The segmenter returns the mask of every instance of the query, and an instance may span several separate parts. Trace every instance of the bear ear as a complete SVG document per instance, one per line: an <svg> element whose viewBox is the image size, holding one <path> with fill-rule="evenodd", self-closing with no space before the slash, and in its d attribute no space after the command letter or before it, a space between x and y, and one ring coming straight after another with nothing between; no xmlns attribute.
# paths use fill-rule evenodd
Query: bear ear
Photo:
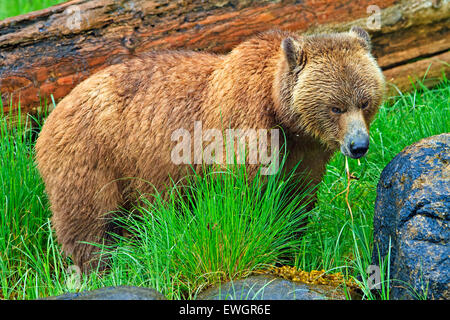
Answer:
<svg viewBox="0 0 450 320"><path fill-rule="evenodd" d="M299 42L290 37L289 37L282 40L281 46L291 71L295 69L299 71L303 68L306 63L306 54L302 48Z"/></svg>
<svg viewBox="0 0 450 320"><path fill-rule="evenodd" d="M354 34L356 36L361 40L362 40L363 45L368 49L366 50L371 50L371 42L370 37L366 30L358 26L354 26L350 29L350 33Z"/></svg>

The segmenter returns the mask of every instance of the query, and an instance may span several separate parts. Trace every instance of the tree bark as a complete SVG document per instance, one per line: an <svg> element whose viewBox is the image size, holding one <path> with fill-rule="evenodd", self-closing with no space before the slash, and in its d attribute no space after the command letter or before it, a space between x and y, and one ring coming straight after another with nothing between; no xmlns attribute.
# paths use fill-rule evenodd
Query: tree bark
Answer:
<svg viewBox="0 0 450 320"><path fill-rule="evenodd" d="M348 30L352 25L360 25L371 33L374 53L388 80L403 90L409 89L410 79L421 78L428 69L429 84L436 83L434 78L449 71L450 26L450 4L448 0L363 0L359 1L341 0L306 0L302 1L286 0L271 1L267 0L216 0L212 1L192 0L74 0L47 9L0 21L0 90L5 113L11 104L15 109L19 101L23 112L34 112L41 104L40 100L47 99L52 95L57 102L66 95L80 82L97 71L109 65L118 63L141 52L158 49L173 49L206 50L219 53L226 53L239 43L256 33L275 28L285 29L301 33L340 31ZM374 4L380 11L371 12Z"/></svg>

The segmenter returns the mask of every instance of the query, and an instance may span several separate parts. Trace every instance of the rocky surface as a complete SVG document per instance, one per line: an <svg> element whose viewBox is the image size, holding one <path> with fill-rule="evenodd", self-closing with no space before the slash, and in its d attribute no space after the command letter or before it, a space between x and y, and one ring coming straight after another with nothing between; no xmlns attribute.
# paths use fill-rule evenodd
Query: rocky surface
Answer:
<svg viewBox="0 0 450 320"><path fill-rule="evenodd" d="M378 248L381 257L385 257L389 249L389 241L391 241L390 268L391 288L391 299L415 299L419 298L438 299L450 299L450 230L449 226L450 212L450 134L446 133L422 140L406 148L391 161L382 172L377 189L377 195L374 219L374 243L373 264L379 265Z"/></svg>
<svg viewBox="0 0 450 320"><path fill-rule="evenodd" d="M320 300L331 299L342 300L346 298L343 291L331 286L311 284L289 281L281 278L269 275L259 275L246 278L246 279L228 282L209 289L201 293L196 300Z"/></svg>
<svg viewBox="0 0 450 320"><path fill-rule="evenodd" d="M117 287L111 287L101 288L96 290L77 293L69 293L59 296L45 298L45 300L167 300L164 296L155 290L150 288L135 287L129 286L119 286Z"/></svg>
<svg viewBox="0 0 450 320"><path fill-rule="evenodd" d="M346 300L344 290L333 285L315 284L288 280L274 275L261 275L251 276L245 279L220 284L203 292L197 296L197 300L324 300L328 299L339 300ZM67 293L63 295L44 298L42 300L166 300L166 297L155 290L150 288L135 287L129 286L120 286L118 287L109 287L76 293Z"/></svg>

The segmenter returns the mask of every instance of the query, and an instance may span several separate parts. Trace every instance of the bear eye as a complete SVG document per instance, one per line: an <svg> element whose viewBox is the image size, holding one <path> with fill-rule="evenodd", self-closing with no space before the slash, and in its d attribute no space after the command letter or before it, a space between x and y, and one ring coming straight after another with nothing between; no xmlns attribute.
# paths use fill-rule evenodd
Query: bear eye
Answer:
<svg viewBox="0 0 450 320"><path fill-rule="evenodd" d="M367 108L369 104L368 101L366 101L362 103L360 108L362 109L366 109Z"/></svg>
<svg viewBox="0 0 450 320"><path fill-rule="evenodd" d="M338 114L342 114L343 112L340 108L334 107L331 109L333 113Z"/></svg>

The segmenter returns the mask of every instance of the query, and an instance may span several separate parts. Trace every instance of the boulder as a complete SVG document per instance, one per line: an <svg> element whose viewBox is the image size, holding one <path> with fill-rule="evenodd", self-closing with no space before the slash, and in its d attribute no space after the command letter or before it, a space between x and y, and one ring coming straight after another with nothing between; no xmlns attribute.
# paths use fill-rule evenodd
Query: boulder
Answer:
<svg viewBox="0 0 450 320"><path fill-rule="evenodd" d="M91 291L86 291L78 293L69 293L59 296L45 298L45 300L168 300L162 294L155 290L150 288L137 287L129 286L119 286L115 287L107 287L98 289Z"/></svg>
<svg viewBox="0 0 450 320"><path fill-rule="evenodd" d="M343 291L332 286L309 284L298 282L294 282L270 275L259 275L253 276L241 280L232 281L213 287L199 294L196 300L324 300L328 299L343 300L346 298Z"/></svg>
<svg viewBox="0 0 450 320"><path fill-rule="evenodd" d="M406 148L391 161L382 172L378 186L374 217L374 244L372 261L374 265L380 265L379 257L384 259L388 253L391 241L390 266L390 275L391 299L416 299L420 298L435 299L450 299L450 247L449 243L450 235L449 223L450 215L450 134L446 133L424 139Z"/></svg>

